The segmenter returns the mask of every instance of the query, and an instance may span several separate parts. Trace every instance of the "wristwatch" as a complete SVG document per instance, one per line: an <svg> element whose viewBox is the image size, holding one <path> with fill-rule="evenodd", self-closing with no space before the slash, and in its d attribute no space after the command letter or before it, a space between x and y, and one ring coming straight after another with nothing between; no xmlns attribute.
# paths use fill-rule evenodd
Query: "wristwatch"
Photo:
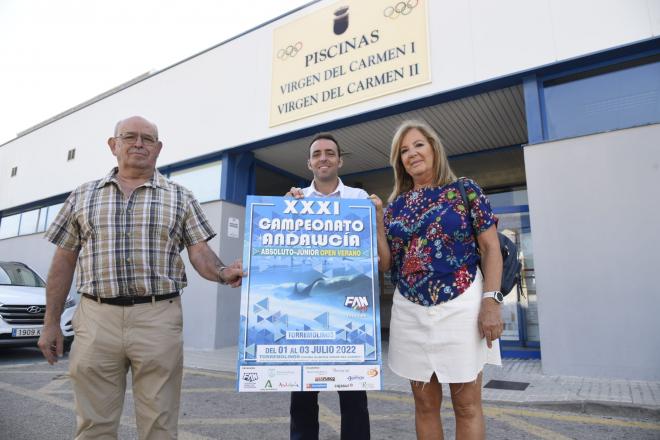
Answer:
<svg viewBox="0 0 660 440"><path fill-rule="evenodd" d="M482 299L489 298L491 298L495 300L498 304L502 304L504 299L504 298L503 294L499 291L490 291L488 292L484 292L482 296Z"/></svg>

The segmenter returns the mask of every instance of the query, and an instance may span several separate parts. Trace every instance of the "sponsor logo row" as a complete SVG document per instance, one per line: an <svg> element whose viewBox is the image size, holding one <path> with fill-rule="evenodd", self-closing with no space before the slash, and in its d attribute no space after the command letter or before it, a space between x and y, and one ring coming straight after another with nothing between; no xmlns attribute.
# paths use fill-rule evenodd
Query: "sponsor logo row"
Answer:
<svg viewBox="0 0 660 440"><path fill-rule="evenodd" d="M238 388L240 392L315 390L381 390L380 366L369 365L363 366L341 366L336 366L242 366L239 371Z"/></svg>

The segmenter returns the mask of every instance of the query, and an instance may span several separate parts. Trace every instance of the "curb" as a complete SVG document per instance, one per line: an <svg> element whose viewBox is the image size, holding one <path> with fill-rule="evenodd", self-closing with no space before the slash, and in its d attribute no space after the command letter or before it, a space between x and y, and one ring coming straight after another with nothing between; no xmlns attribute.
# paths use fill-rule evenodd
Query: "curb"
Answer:
<svg viewBox="0 0 660 440"><path fill-rule="evenodd" d="M660 406L656 406L640 405L628 402L604 401L585 400L575 401L532 401L516 402L497 400L483 400L482 403L486 405L493 406L501 405L511 407L533 407L539 409L555 410L560 411L571 412L579 414L595 415L609 417L642 417L660 422Z"/></svg>

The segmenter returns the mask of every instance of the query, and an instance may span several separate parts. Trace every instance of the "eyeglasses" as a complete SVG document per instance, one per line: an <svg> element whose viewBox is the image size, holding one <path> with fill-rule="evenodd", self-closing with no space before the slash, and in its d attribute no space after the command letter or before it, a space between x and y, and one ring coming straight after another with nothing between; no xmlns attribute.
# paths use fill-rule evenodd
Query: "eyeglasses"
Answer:
<svg viewBox="0 0 660 440"><path fill-rule="evenodd" d="M120 139L128 145L135 145L140 137L144 146L153 146L159 141L151 135L129 132L114 137Z"/></svg>

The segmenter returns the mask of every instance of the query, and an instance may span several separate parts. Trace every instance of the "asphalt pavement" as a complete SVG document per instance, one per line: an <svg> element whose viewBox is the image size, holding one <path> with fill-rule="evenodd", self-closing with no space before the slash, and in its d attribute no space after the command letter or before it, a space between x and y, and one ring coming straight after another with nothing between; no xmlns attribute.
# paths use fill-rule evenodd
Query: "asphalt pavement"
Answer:
<svg viewBox="0 0 660 440"><path fill-rule="evenodd" d="M178 438L185 440L231 439L288 439L288 393L236 393L235 388L235 362L230 349L203 352L187 350L186 355ZM539 390L507 401L491 399L488 393L504 391L484 389L484 409L488 439L660 439L660 409L651 405L641 405L636 403L587 400L525 401L533 396L565 396L560 393L539 394ZM48 366L36 349L14 349L0 352L0 439L14 440L71 439L75 428L72 391L67 372L68 358L63 358L54 366ZM384 373L386 391L369 392L369 402L372 439L415 440L413 400L406 382L395 379L386 369ZM336 392L320 393L320 440L339 439L340 416ZM535 369L528 365L521 373L515 374L515 362L507 361L507 365L493 373L486 370L484 384L494 378L531 380L523 394L534 384L539 385L539 380L534 380ZM132 395L129 390L126 399L119 434L119 439L136 439ZM454 438L454 420L449 399L443 402L442 416L446 438ZM601 397L609 394L600 392Z"/></svg>

